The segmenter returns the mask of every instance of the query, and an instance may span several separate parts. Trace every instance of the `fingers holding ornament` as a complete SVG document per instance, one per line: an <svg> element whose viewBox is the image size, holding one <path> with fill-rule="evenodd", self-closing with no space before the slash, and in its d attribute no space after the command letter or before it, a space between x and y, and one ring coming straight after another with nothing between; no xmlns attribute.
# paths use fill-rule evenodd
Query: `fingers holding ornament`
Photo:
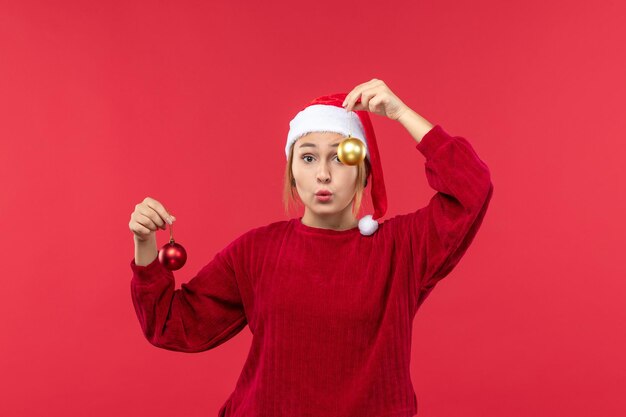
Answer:
<svg viewBox="0 0 626 417"><path fill-rule="evenodd" d="M368 111L372 113L387 117L393 120L397 120L408 107L399 98L382 80L377 79L373 79L357 86L351 91L347 95L342 106L348 111Z"/></svg>
<svg viewBox="0 0 626 417"><path fill-rule="evenodd" d="M170 242L162 246L158 253L159 262L167 269L172 270L180 269L185 263L187 259L187 254L183 246L175 242L173 235L173 224L176 219L164 206L160 201L150 197L146 197L143 201L135 206L135 210L131 215L131 220L129 223L129 227L138 241L144 242L152 238L158 229L166 230L166 225L169 225L170 231Z"/></svg>

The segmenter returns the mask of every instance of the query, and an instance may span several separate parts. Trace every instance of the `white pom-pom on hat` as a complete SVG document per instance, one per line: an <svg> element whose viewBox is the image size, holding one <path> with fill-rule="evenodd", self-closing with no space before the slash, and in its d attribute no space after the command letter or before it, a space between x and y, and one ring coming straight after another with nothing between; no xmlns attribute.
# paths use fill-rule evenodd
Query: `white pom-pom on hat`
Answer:
<svg viewBox="0 0 626 417"><path fill-rule="evenodd" d="M375 220L373 220L372 215L368 214L363 217L359 220L358 225L361 234L368 236L373 234L379 228L379 223Z"/></svg>

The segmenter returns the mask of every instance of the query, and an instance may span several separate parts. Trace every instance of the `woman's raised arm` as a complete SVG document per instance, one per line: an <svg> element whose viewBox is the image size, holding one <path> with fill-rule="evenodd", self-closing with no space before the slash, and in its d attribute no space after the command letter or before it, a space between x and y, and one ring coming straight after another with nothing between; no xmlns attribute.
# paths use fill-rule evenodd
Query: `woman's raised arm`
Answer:
<svg viewBox="0 0 626 417"><path fill-rule="evenodd" d="M464 137L450 135L439 125L434 125L415 146L426 157L425 168L426 175L429 185L437 192L430 200L428 205L412 213L396 216L390 220L409 250L411 258L411 286L414 296L414 312L434 287L437 282L449 274L458 263L473 240L482 222L493 193L493 185L488 167L478 156L468 141Z"/></svg>

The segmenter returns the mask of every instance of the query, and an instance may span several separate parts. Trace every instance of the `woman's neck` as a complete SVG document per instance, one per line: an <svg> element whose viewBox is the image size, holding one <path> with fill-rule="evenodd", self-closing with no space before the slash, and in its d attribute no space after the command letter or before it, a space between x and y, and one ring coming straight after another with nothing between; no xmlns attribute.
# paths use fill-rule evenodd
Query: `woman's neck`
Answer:
<svg viewBox="0 0 626 417"><path fill-rule="evenodd" d="M341 213L334 213L322 215L315 214L307 210L300 221L307 226L341 231L342 230L348 230L358 226L358 221L349 210L347 214Z"/></svg>

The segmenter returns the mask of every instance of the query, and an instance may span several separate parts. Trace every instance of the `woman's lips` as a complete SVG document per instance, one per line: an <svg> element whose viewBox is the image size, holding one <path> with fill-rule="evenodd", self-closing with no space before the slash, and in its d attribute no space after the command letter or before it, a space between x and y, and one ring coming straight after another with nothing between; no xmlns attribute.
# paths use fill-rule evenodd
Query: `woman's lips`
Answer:
<svg viewBox="0 0 626 417"><path fill-rule="evenodd" d="M317 200L323 202L328 201L331 199L332 195L330 194L323 194L319 195L316 195Z"/></svg>

